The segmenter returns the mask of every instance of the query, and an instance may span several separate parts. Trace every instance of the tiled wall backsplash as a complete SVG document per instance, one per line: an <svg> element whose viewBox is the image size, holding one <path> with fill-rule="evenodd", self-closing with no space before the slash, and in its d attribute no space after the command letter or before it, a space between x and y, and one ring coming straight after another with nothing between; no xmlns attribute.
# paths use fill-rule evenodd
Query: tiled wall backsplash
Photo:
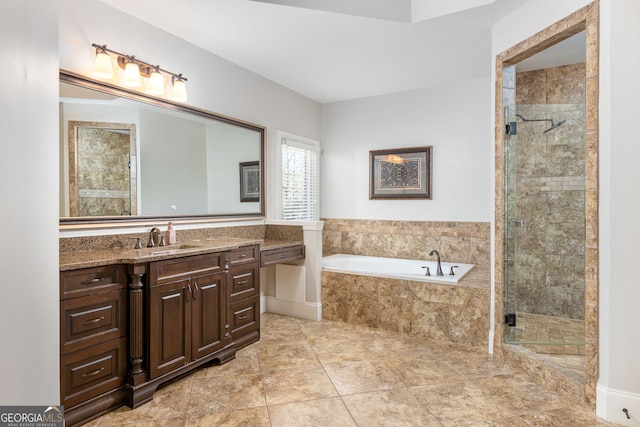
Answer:
<svg viewBox="0 0 640 427"><path fill-rule="evenodd" d="M324 219L323 240L323 257L338 253L396 258L430 260L429 252L434 249L438 250L443 261L450 262L470 263L482 267L490 268L490 222L447 222L335 219Z"/></svg>

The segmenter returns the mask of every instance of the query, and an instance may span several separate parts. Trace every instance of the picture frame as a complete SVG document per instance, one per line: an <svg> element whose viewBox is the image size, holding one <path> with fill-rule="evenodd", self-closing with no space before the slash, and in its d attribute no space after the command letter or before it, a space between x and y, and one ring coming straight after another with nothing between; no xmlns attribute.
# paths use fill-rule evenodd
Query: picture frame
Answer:
<svg viewBox="0 0 640 427"><path fill-rule="evenodd" d="M239 162L240 182L240 202L258 202L260 199L260 168L259 161L253 161L249 162Z"/></svg>
<svg viewBox="0 0 640 427"><path fill-rule="evenodd" d="M432 199L432 146L376 150L370 151L370 190L369 199Z"/></svg>

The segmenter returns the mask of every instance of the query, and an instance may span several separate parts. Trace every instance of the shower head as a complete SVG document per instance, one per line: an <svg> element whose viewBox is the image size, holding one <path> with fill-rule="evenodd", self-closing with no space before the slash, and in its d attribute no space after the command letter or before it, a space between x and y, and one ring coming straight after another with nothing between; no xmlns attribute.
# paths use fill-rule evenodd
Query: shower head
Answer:
<svg viewBox="0 0 640 427"><path fill-rule="evenodd" d="M553 120L551 120L551 127L550 127L543 132L544 133L546 133L550 131L563 124L567 120L563 120L555 124Z"/></svg>

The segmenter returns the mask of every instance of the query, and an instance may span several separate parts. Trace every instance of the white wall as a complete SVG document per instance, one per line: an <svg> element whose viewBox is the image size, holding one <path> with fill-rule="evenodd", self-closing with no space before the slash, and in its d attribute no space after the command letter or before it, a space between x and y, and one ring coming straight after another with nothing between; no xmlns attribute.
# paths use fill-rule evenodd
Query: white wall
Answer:
<svg viewBox="0 0 640 427"><path fill-rule="evenodd" d="M190 105L264 126L268 128L266 157L267 165L272 161L277 149L277 144L272 144L277 128L320 140L321 112L320 104L235 65L167 33L119 11L97 0L59 0L60 27L59 32L60 68L91 76L95 52L90 43L105 44L110 48L123 53L136 55L141 60L159 64L164 68L176 73L182 73L188 79L187 88ZM272 168L267 170L267 202L271 201L268 194L276 194L273 185L276 171ZM272 215L273 205L268 202L267 217Z"/></svg>
<svg viewBox="0 0 640 427"><path fill-rule="evenodd" d="M321 174L321 218L441 221L490 221L492 195L491 170L492 146L490 131L490 80L483 79L462 82L452 85L329 104L323 106ZM432 200L369 200L369 151L373 150L433 145Z"/></svg>
<svg viewBox="0 0 640 427"><path fill-rule="evenodd" d="M59 322L58 247L58 161L59 157L57 23L56 2L25 2L21 0L4 0L0 5L0 50L3 56L2 67L0 117L2 128L2 154L0 158L0 195L3 207L0 213L4 249L0 261L1 292L0 303L0 339L2 343L0 354L0 404L5 405L59 405Z"/></svg>
<svg viewBox="0 0 640 427"><path fill-rule="evenodd" d="M141 198L141 207L140 211L143 215L196 214L207 212L208 206L206 155L206 128L203 123L157 112L156 110L140 109L139 173Z"/></svg>
<svg viewBox="0 0 640 427"><path fill-rule="evenodd" d="M209 212L222 213L254 213L260 211L260 202L240 202L240 178L239 163L244 162L260 161L259 140L259 135L256 131L220 122L215 122L207 125L207 171L209 198L208 202Z"/></svg>
<svg viewBox="0 0 640 427"><path fill-rule="evenodd" d="M635 0L600 0L600 154L599 191L600 195L599 232L600 245L599 334L599 375L597 401L597 412L599 416L619 424L640 426L640 365L637 358L640 353L640 338L637 327L640 323L640 288L638 284L636 268L640 233L638 191L640 184L640 168L636 167L640 154L637 132L632 124L636 118L640 87L637 77L640 59L636 43L640 36L637 20L640 15L640 3ZM494 56L588 4L587 0L570 0L559 2L552 0L534 0L493 27L492 51ZM633 419L628 421L621 408L628 408Z"/></svg>
<svg viewBox="0 0 640 427"><path fill-rule="evenodd" d="M637 118L640 84L637 71L640 67L640 53L637 48L640 32L637 22L640 15L640 3L636 0L601 0L600 138L600 244L600 376L598 386L597 412L601 416L623 425L640 426L640 333L637 328L640 323L640 284L637 271L640 236L640 191L640 169L638 165L640 150L637 130L633 124ZM633 417L628 421L621 408L627 408Z"/></svg>

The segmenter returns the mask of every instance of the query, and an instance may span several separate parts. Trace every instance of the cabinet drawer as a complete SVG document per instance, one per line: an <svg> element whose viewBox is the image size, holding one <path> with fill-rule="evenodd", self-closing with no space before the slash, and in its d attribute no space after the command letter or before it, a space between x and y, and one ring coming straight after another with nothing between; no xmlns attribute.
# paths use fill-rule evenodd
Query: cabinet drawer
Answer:
<svg viewBox="0 0 640 427"><path fill-rule="evenodd" d="M224 270L224 258L223 253L211 253L209 254L197 255L154 262L150 263L150 281L155 284L162 282L177 280L182 276L191 276L195 274L205 274L218 272Z"/></svg>
<svg viewBox="0 0 640 427"><path fill-rule="evenodd" d="M104 393L115 389L124 385L126 378L126 338L115 340L81 351L70 354L61 358L61 387L62 405L70 407Z"/></svg>
<svg viewBox="0 0 640 427"><path fill-rule="evenodd" d="M266 250L261 252L260 259L260 266L262 267L270 265L292 261L298 259L305 259L305 245L299 245L292 247L278 249Z"/></svg>
<svg viewBox="0 0 640 427"><path fill-rule="evenodd" d="M121 337L126 336L126 289L121 289L84 297L65 300L61 302L61 354L65 354Z"/></svg>
<svg viewBox="0 0 640 427"><path fill-rule="evenodd" d="M236 249L231 252L230 261L230 265L235 265L247 263L257 261L259 256L259 245L253 245Z"/></svg>
<svg viewBox="0 0 640 427"><path fill-rule="evenodd" d="M122 288L126 287L127 281L126 269L124 265L110 265L108 266L96 267L70 271L65 271L60 273L61 299L64 299L86 295L100 291Z"/></svg>
<svg viewBox="0 0 640 427"><path fill-rule="evenodd" d="M256 296L244 299L233 303L229 305L230 311L229 315L230 319L231 334L233 339L236 339L240 336L258 329L260 320L259 294Z"/></svg>
<svg viewBox="0 0 640 427"><path fill-rule="evenodd" d="M259 293L259 272L257 262L252 265L244 265L230 268L230 277L231 279L229 287L229 302L237 301Z"/></svg>

